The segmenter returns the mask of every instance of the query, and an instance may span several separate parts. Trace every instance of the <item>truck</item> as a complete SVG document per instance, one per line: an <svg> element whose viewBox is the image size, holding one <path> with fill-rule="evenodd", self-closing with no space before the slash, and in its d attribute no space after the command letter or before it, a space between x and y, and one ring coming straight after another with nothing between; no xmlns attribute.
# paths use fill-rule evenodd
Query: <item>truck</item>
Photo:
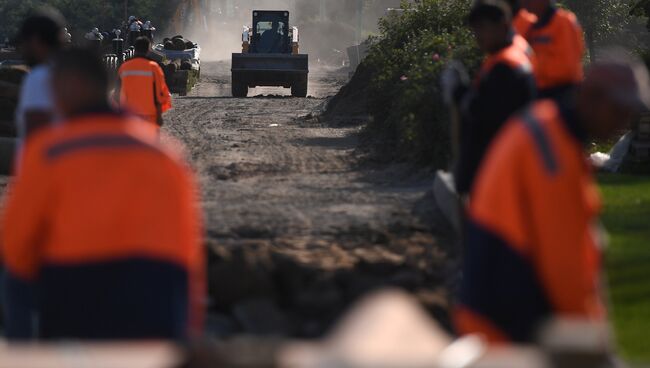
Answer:
<svg viewBox="0 0 650 368"><path fill-rule="evenodd" d="M244 27L242 38L242 53L232 53L232 96L237 97L247 97L249 88L261 86L269 86L291 88L291 94L295 97L307 97L308 89L309 55L299 53L299 35L297 27L291 27L289 21L289 11L277 11L255 10L253 14L251 27Z"/></svg>
<svg viewBox="0 0 650 368"><path fill-rule="evenodd" d="M175 93L185 97L198 81L200 77L201 65L200 57L201 49L199 45L190 41L185 40L181 44L185 43L186 47L182 50L171 50L164 44L158 44L154 46L153 51L163 57L159 62L165 74L165 78L171 93ZM183 40L181 35L174 37L179 40Z"/></svg>

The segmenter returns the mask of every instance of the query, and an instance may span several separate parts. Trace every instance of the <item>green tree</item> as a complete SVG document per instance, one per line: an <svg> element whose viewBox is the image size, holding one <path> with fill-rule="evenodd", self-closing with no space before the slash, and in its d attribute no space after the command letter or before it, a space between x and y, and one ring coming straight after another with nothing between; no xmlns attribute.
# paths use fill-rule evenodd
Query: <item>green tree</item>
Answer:
<svg viewBox="0 0 650 368"><path fill-rule="evenodd" d="M561 3L574 11L580 20L585 32L585 39L589 54L590 60L595 60L597 56L597 48L599 44L617 41L623 41L620 37L629 25L631 20L630 13L633 4L628 0L562 0Z"/></svg>

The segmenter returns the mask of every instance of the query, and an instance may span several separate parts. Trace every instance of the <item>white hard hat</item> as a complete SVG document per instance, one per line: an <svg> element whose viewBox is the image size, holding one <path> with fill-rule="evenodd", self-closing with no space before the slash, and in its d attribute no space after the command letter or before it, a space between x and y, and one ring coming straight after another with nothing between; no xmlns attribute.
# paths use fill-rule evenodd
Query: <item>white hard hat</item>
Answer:
<svg viewBox="0 0 650 368"><path fill-rule="evenodd" d="M133 21L137 18L134 16L130 16L129 19L129 21Z"/></svg>
<svg viewBox="0 0 650 368"><path fill-rule="evenodd" d="M98 33L99 31L99 29L97 28L93 28L92 31L94 33Z"/></svg>

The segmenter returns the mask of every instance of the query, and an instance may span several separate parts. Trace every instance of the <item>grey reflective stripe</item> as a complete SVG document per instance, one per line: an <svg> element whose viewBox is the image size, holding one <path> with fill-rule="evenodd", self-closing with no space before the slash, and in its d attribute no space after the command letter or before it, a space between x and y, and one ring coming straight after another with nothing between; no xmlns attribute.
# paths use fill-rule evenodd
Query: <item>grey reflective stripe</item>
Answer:
<svg viewBox="0 0 650 368"><path fill-rule="evenodd" d="M122 77L137 76L149 77L153 77L153 72L151 71L131 70L127 71L124 71L120 73L121 78Z"/></svg>
<svg viewBox="0 0 650 368"><path fill-rule="evenodd" d="M49 160L55 160L69 154L90 149L121 149L128 148L143 149L157 151L156 147L131 137L124 135L92 135L62 142L51 147L47 150L46 155Z"/></svg>
<svg viewBox="0 0 650 368"><path fill-rule="evenodd" d="M530 110L526 110L523 115L523 120L533 139L544 162L545 167L551 175L556 175L559 169L558 163L553 152L549 139L540 121L534 116Z"/></svg>

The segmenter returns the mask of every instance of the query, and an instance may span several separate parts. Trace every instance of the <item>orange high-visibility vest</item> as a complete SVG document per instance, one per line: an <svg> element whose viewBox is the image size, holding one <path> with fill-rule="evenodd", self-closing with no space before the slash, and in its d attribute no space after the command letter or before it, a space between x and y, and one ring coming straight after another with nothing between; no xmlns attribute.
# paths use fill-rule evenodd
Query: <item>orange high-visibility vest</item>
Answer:
<svg viewBox="0 0 650 368"><path fill-rule="evenodd" d="M460 334L480 333L494 343L515 342L531 342L540 323L555 315L583 318L601 319L605 315L598 288L601 256L595 235L597 219L601 204L597 187L592 176L592 169L585 156L582 144L555 101L545 100L538 103L508 124L494 143L478 177L470 205L463 279L455 321Z"/></svg>
<svg viewBox="0 0 650 368"><path fill-rule="evenodd" d="M535 52L538 62L536 76L537 84L540 91L580 83L584 77L583 64L583 59L585 52L585 46L583 32L575 14L563 9L553 9L547 18L540 19L523 34Z"/></svg>
<svg viewBox="0 0 650 368"><path fill-rule="evenodd" d="M205 295L205 282L201 216L193 174L180 155L160 142L157 128L138 119L114 112L80 116L33 137L26 147L23 168L8 191L7 204L2 217L2 260L9 274L15 279L38 284L42 334L46 338L181 338L195 334L201 329Z"/></svg>
<svg viewBox="0 0 650 368"><path fill-rule="evenodd" d="M120 68L118 72L121 83L120 98L122 107L131 112L148 120L155 119L159 111L164 112L168 111L172 106L171 96L162 70L157 63L148 59L139 56L124 63Z"/></svg>

